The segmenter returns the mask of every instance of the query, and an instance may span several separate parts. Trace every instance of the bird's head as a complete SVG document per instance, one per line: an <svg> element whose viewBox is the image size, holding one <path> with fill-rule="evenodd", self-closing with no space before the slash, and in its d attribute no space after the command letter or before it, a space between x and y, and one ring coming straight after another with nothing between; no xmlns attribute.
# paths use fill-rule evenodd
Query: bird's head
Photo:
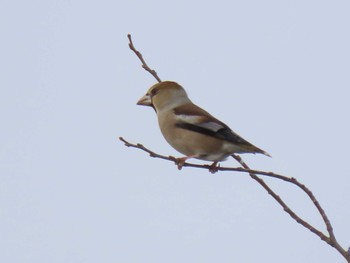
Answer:
<svg viewBox="0 0 350 263"><path fill-rule="evenodd" d="M180 85L175 82L170 81L166 81L155 84L151 87L144 96L140 98L136 105L152 106L157 112L166 109L170 108L174 108L188 102L189 99L185 90Z"/></svg>

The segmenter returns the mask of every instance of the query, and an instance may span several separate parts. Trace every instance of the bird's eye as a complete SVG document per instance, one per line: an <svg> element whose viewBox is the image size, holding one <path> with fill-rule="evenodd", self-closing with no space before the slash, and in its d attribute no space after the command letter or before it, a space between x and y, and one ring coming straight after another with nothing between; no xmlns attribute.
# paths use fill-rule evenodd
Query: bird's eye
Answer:
<svg viewBox="0 0 350 263"><path fill-rule="evenodd" d="M152 89L150 93L152 94L150 94L152 98L154 96L158 93L159 90L157 89Z"/></svg>

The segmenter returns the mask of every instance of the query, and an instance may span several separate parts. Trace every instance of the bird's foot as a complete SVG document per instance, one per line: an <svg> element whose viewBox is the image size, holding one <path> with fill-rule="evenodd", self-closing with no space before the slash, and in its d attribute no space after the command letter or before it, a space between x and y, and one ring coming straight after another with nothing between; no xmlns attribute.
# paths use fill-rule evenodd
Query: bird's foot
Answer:
<svg viewBox="0 0 350 263"><path fill-rule="evenodd" d="M218 161L216 161L212 163L209 167L209 172L212 172L210 173L215 174L217 171L218 173L218 170L220 166L220 164L218 164Z"/></svg>
<svg viewBox="0 0 350 263"><path fill-rule="evenodd" d="M177 158L175 159L175 163L177 166L179 170L181 170L184 164L188 158L186 157L180 157L182 158Z"/></svg>
<svg viewBox="0 0 350 263"><path fill-rule="evenodd" d="M191 156L180 157L182 158L177 158L175 159L175 163L177 166L179 170L181 170L187 160L191 158L195 158L199 156L197 155L189 155Z"/></svg>

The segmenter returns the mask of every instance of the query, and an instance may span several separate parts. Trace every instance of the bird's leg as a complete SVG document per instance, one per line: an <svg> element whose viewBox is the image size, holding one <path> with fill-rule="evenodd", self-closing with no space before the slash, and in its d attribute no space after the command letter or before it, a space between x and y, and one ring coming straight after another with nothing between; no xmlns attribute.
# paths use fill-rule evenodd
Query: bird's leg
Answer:
<svg viewBox="0 0 350 263"><path fill-rule="evenodd" d="M183 166L186 161L187 160L191 158L195 158L199 156L197 155L191 155L189 156L182 157L180 158L176 158L175 164L177 165L179 170L181 170Z"/></svg>
<svg viewBox="0 0 350 263"><path fill-rule="evenodd" d="M218 166L217 163L218 165L218 161L214 161L209 167L209 171L214 174L215 173L217 172L219 167L220 167L220 163Z"/></svg>

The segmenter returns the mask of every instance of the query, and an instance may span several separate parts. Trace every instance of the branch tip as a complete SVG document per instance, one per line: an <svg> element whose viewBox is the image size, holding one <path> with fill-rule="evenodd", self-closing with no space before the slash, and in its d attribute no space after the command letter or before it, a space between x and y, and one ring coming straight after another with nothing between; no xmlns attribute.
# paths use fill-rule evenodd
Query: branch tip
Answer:
<svg viewBox="0 0 350 263"><path fill-rule="evenodd" d="M129 44L128 45L130 49L134 52L137 57L138 57L142 64L142 68L146 70L148 72L159 82L161 82L161 80L157 74L155 70L153 70L148 66L143 57L141 53L135 47L132 40L131 34L128 34L127 36L129 40Z"/></svg>
<svg viewBox="0 0 350 263"><path fill-rule="evenodd" d="M130 146L130 143L126 141L123 137L119 137L119 141L120 140L125 143L123 144L128 147Z"/></svg>

